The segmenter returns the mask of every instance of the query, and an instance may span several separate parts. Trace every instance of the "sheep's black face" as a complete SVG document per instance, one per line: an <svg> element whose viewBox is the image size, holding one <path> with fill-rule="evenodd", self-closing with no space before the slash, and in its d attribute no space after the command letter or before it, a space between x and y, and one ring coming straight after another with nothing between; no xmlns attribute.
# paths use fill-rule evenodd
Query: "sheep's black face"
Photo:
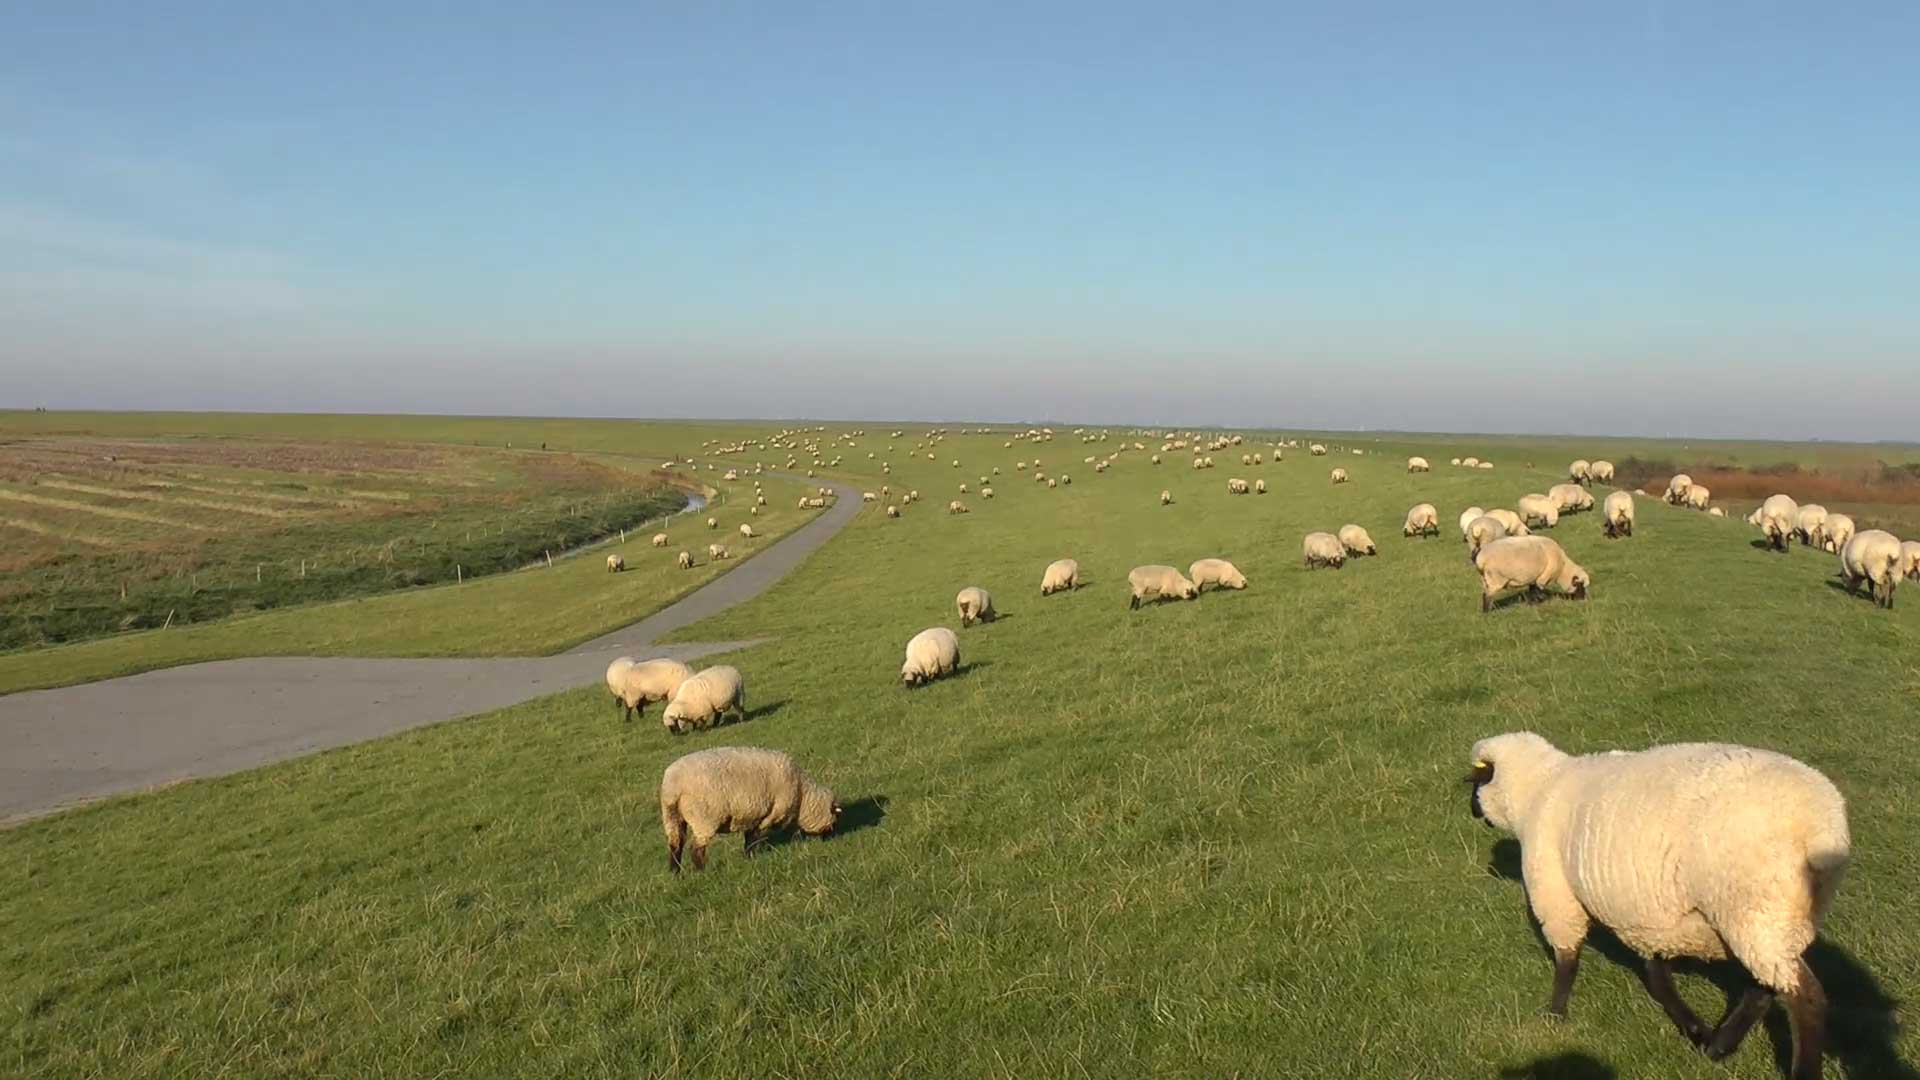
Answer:
<svg viewBox="0 0 1920 1080"><path fill-rule="evenodd" d="M1485 820L1485 814L1480 799L1481 788L1493 780L1494 768L1491 762L1476 761L1472 771L1463 779L1471 786L1470 801L1470 810L1474 818Z"/></svg>

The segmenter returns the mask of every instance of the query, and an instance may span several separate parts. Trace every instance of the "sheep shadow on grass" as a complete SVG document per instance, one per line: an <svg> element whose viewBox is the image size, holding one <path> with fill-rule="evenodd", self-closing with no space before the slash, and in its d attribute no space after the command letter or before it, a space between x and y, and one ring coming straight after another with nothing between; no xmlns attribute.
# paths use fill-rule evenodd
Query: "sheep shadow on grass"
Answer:
<svg viewBox="0 0 1920 1080"><path fill-rule="evenodd" d="M1880 606L1878 587L1874 587L1871 592L1865 584L1850 589L1845 580L1837 576L1824 579L1824 584L1829 588L1848 595L1851 598Z"/></svg>
<svg viewBox="0 0 1920 1080"><path fill-rule="evenodd" d="M1890 996L1872 972L1843 948L1821 937L1810 948L1805 957L1823 986L1829 1002L1826 1056L1839 1060L1848 1076L1868 1076L1890 1080L1920 1080L1920 1070L1899 1056L1899 1001ZM1673 962L1675 977L1704 976L1721 991L1730 1007L1753 982L1747 972L1734 961L1705 962L1685 959ZM1596 953L1643 978L1645 960L1596 923L1585 944ZM1778 1071L1785 1076L1791 1065L1792 1043L1790 1025L1783 1008L1772 1007L1764 1021ZM1495 877L1523 883L1520 843L1504 837L1493 845L1488 868ZM1552 1077L1602 1076L1611 1074L1537 1071L1501 1075ZM1550 957L1551 949L1528 913L1529 922L1544 954ZM1545 1000L1550 964L1542 963L1541 994ZM1837 903L1845 903L1844 891Z"/></svg>
<svg viewBox="0 0 1920 1080"><path fill-rule="evenodd" d="M1566 1052L1519 1065L1501 1069L1498 1075L1502 1080L1614 1080L1619 1074L1612 1067L1584 1053Z"/></svg>
<svg viewBox="0 0 1920 1080"><path fill-rule="evenodd" d="M833 831L822 839L831 841L881 824L886 815L890 799L884 795L869 795L842 803L842 811ZM797 829L789 829L766 837L755 850L769 849L809 839Z"/></svg>

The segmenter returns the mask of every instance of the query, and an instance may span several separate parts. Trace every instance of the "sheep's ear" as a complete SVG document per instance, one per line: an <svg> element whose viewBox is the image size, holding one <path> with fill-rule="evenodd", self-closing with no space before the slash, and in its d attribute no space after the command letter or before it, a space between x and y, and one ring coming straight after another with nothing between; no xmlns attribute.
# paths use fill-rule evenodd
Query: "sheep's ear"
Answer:
<svg viewBox="0 0 1920 1080"><path fill-rule="evenodd" d="M1475 760L1472 771L1464 777L1464 782L1480 785L1490 782L1494 775L1494 767L1491 762L1483 760Z"/></svg>

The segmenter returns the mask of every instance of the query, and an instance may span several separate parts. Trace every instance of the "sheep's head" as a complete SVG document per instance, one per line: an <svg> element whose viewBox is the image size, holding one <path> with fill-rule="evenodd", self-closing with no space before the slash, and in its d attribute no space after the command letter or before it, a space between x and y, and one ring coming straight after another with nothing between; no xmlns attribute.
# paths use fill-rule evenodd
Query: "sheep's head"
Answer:
<svg viewBox="0 0 1920 1080"><path fill-rule="evenodd" d="M1591 576L1588 571L1569 560L1563 568L1560 577L1560 585L1572 599L1581 600L1587 599Z"/></svg>
<svg viewBox="0 0 1920 1080"><path fill-rule="evenodd" d="M1515 732L1484 739L1473 746L1471 770L1463 779L1472 786L1470 809L1474 817L1484 819L1490 826L1511 832L1545 772L1567 757L1543 738L1531 732Z"/></svg>
<svg viewBox="0 0 1920 1080"><path fill-rule="evenodd" d="M685 708L678 702L671 702L665 708L662 715L662 724L669 730L675 733L683 733L689 729L691 725Z"/></svg>
<svg viewBox="0 0 1920 1080"><path fill-rule="evenodd" d="M797 823L802 832L812 836L825 836L833 831L843 811L842 806L829 788L809 782L803 790L797 817Z"/></svg>

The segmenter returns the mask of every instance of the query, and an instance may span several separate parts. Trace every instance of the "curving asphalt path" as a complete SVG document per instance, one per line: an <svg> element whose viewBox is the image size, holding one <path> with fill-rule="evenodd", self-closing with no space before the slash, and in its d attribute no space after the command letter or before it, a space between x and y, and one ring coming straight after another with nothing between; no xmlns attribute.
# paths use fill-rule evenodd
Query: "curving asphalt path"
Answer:
<svg viewBox="0 0 1920 1080"><path fill-rule="evenodd" d="M204 662L76 686L0 696L0 822L9 824L93 799L194 778L219 775L493 709L600 680L613 657L641 652L686 661L756 643L750 640L653 646L656 639L766 591L850 522L861 508L861 491L846 484L775 473L783 478L833 487L838 499L832 507L741 565L646 619L550 657L451 659L260 658Z"/></svg>

